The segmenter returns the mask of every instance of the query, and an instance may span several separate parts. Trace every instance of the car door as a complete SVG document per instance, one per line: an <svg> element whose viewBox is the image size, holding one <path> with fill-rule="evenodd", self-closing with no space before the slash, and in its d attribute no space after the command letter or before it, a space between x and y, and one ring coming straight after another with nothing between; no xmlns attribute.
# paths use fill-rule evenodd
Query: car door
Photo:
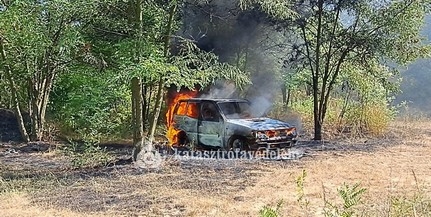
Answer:
<svg viewBox="0 0 431 217"><path fill-rule="evenodd" d="M223 120L217 107L215 103L210 101L206 101L201 103L199 119L198 124L198 137L199 145L206 147L212 147L216 148L223 147L224 125Z"/></svg>
<svg viewBox="0 0 431 217"><path fill-rule="evenodd" d="M200 106L198 102L195 102L190 101L186 102L181 102L181 103L176 110L176 114L174 120L176 128L181 130L185 132L190 143L193 143L193 145L196 145L197 137L197 127L199 116L199 112Z"/></svg>

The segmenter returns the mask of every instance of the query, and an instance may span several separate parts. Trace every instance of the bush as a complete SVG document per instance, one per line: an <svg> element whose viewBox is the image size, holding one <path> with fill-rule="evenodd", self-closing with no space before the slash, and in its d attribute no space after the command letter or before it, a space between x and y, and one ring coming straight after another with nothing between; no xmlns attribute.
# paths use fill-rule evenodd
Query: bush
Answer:
<svg viewBox="0 0 431 217"><path fill-rule="evenodd" d="M279 200L279 201L275 207L272 207L268 205L265 206L259 211L260 217L279 217L280 215L280 210L282 206L283 202L283 200Z"/></svg>
<svg viewBox="0 0 431 217"><path fill-rule="evenodd" d="M79 71L74 73L62 75L56 84L52 95L51 108L50 113L58 124L62 134L72 138L78 138L86 140L100 140L104 138L117 137L123 137L129 133L130 123L131 105L128 86L124 84L116 82L115 79L110 78L113 74L106 73L101 75L93 72L83 72Z"/></svg>
<svg viewBox="0 0 431 217"><path fill-rule="evenodd" d="M361 188L359 183L357 183L352 186L345 184L340 188L337 191L343 202L344 203L340 205L336 205L328 201L324 197L325 209L324 207L325 213L325 217L348 217L357 216L356 214L358 211L357 207L362 201L362 195L366 190L365 188Z"/></svg>
<svg viewBox="0 0 431 217"><path fill-rule="evenodd" d="M385 133L390 122L396 116L393 108L386 104L381 102L373 102L361 104L361 103L353 101L345 102L341 99L334 98L328 103L328 107L324 122L323 129L326 138L337 135L341 133L346 133L352 136L362 136L365 134L376 136ZM269 115L275 118L291 122L301 127L305 134L312 134L314 125L313 112L313 101L311 97L308 97L291 103L290 108L286 108L279 102L275 103L271 112Z"/></svg>

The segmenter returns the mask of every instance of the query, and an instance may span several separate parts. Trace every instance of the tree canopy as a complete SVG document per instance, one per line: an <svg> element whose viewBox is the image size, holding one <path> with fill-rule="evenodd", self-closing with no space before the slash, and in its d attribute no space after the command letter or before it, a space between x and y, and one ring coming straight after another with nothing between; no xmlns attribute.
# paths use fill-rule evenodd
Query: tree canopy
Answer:
<svg viewBox="0 0 431 217"><path fill-rule="evenodd" d="M240 95L244 97L266 99L265 104L274 104L280 96L285 106L289 105L305 114L312 113L315 140L322 139L322 129L327 118L333 121L355 114L354 110L360 108L360 122L364 122L366 113L371 107L388 109L391 98L398 89L398 69L419 58L428 56L431 48L420 33L430 5L426 0L378 1L353 0L314 0L306 1L260 0L218 1L172 0L168 1L152 0L77 1L63 0L35 1L27 0L13 0L0 2L0 64L1 88L0 105L15 110L24 140L43 140L49 122L62 122L57 126L69 134L98 139L106 135L124 136L130 129L130 118L131 99L130 82L133 77L141 78L144 129L152 137L159 121L159 114L163 109L167 88L174 86L182 88L208 87L220 80L228 80L234 83ZM27 114L30 118L30 123L24 119ZM339 105L335 115L334 104Z"/></svg>
<svg viewBox="0 0 431 217"><path fill-rule="evenodd" d="M313 93L314 135L316 140L322 140L322 127L327 111L328 103L332 92L340 81L340 76L351 72L353 67L360 70L362 76L372 76L376 85L380 84L385 85L394 73L387 69L390 63L405 65L418 58L427 56L430 51L430 46L424 43L424 39L420 34L420 30L423 24L425 15L429 10L429 2L416 0L394 1L356 1L342 0L336 1L314 0L312 1L293 1L289 4L282 4L276 0L271 3L267 1L243 1L245 6L256 5L275 19L277 24L285 28L292 28L300 41L293 50L296 54L289 64L299 64L310 73Z"/></svg>

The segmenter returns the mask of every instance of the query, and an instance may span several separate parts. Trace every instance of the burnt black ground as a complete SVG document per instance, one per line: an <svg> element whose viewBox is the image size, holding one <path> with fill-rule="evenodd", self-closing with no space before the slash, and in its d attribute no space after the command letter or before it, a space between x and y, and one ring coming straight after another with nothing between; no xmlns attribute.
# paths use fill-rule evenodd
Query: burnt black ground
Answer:
<svg viewBox="0 0 431 217"><path fill-rule="evenodd" d="M301 159L289 161L279 161L218 159L176 158L172 156L167 156L158 170L148 170L140 168L133 164L130 159L131 147L124 145L106 145L107 149L116 159L107 166L88 168L72 169L70 159L58 152L55 145L51 144L47 150L34 147L45 147L46 144L34 144L30 146L26 144L1 144L0 149L0 177L7 184L0 187L22 188L20 183L28 183L32 189L31 198L32 203L44 206L48 205L60 209L66 208L78 213L99 213L108 212L114 215L121 215L135 213L141 213L145 216L149 215L158 216L170 213L174 216L187 216L187 204L167 195L173 194L180 195L185 192L192 192L213 197L223 195L232 195L232 201L244 201L240 194L232 194L232 192L243 192L245 188L256 185L260 177L275 168L286 168L299 167L309 161L313 161L324 155L329 155L334 158L355 153L363 153L374 152L382 148L381 139L347 145L342 142L319 143L307 141L301 141L298 145L305 153ZM0 189L0 191L8 191L8 189Z"/></svg>
<svg viewBox="0 0 431 217"><path fill-rule="evenodd" d="M165 159L160 169L156 170L145 170L134 165L130 159L133 147L123 144L101 144L116 159L107 166L88 168L73 169L71 165L71 159L59 152L58 144L44 143L37 143L23 144L18 142L20 137L16 120L11 112L2 110L0 116L1 135L8 140L0 142L0 179L10 182L12 187L22 182L31 184L35 191L31 194L33 203L43 205L48 204L56 207L69 209L81 213L110 211L121 215L125 213L132 213L139 209L146 214L143 210L155 207L161 209L160 213L153 211L161 215L171 210L174 216L186 216L184 209L184 203L177 203L170 198L162 195L155 189L164 189L168 191L188 192L189 191L207 195L218 195L244 191L245 186L253 186L262 174L269 172L269 168L289 168L295 165L299 166L308 161L312 161L323 155L329 155L334 158L353 153L369 153L377 151L385 146L396 145L399 141L394 140L395 136L390 135L384 138L366 139L348 143L340 140L325 142L317 142L301 140L296 147L304 151L304 155L300 160L285 161L242 160L181 158L177 159L171 156ZM236 194L234 201L245 200ZM138 191L133 190L132 186L138 186Z"/></svg>
<svg viewBox="0 0 431 217"><path fill-rule="evenodd" d="M21 135L20 135L18 123L16 118L14 114L11 110L1 109L0 107L0 142L20 142L22 139Z"/></svg>

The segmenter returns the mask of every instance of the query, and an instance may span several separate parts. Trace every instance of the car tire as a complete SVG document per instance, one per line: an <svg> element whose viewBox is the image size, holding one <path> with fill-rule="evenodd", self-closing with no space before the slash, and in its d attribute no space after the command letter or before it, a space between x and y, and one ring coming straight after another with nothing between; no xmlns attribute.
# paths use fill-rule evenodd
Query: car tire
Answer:
<svg viewBox="0 0 431 217"><path fill-rule="evenodd" d="M237 136L233 136L229 141L228 147L228 151L244 151L249 149L249 147L247 143L247 140L243 137Z"/></svg>
<svg viewBox="0 0 431 217"><path fill-rule="evenodd" d="M229 140L228 147L228 151L227 155L229 158L231 157L239 159L253 159L253 157L251 153L249 152L250 150L248 142L246 138L239 136L234 136Z"/></svg>
<svg viewBox="0 0 431 217"><path fill-rule="evenodd" d="M188 138L186 133L184 131L180 131L177 135L178 139L178 144L176 144L180 146L184 146L186 145L190 142Z"/></svg>

